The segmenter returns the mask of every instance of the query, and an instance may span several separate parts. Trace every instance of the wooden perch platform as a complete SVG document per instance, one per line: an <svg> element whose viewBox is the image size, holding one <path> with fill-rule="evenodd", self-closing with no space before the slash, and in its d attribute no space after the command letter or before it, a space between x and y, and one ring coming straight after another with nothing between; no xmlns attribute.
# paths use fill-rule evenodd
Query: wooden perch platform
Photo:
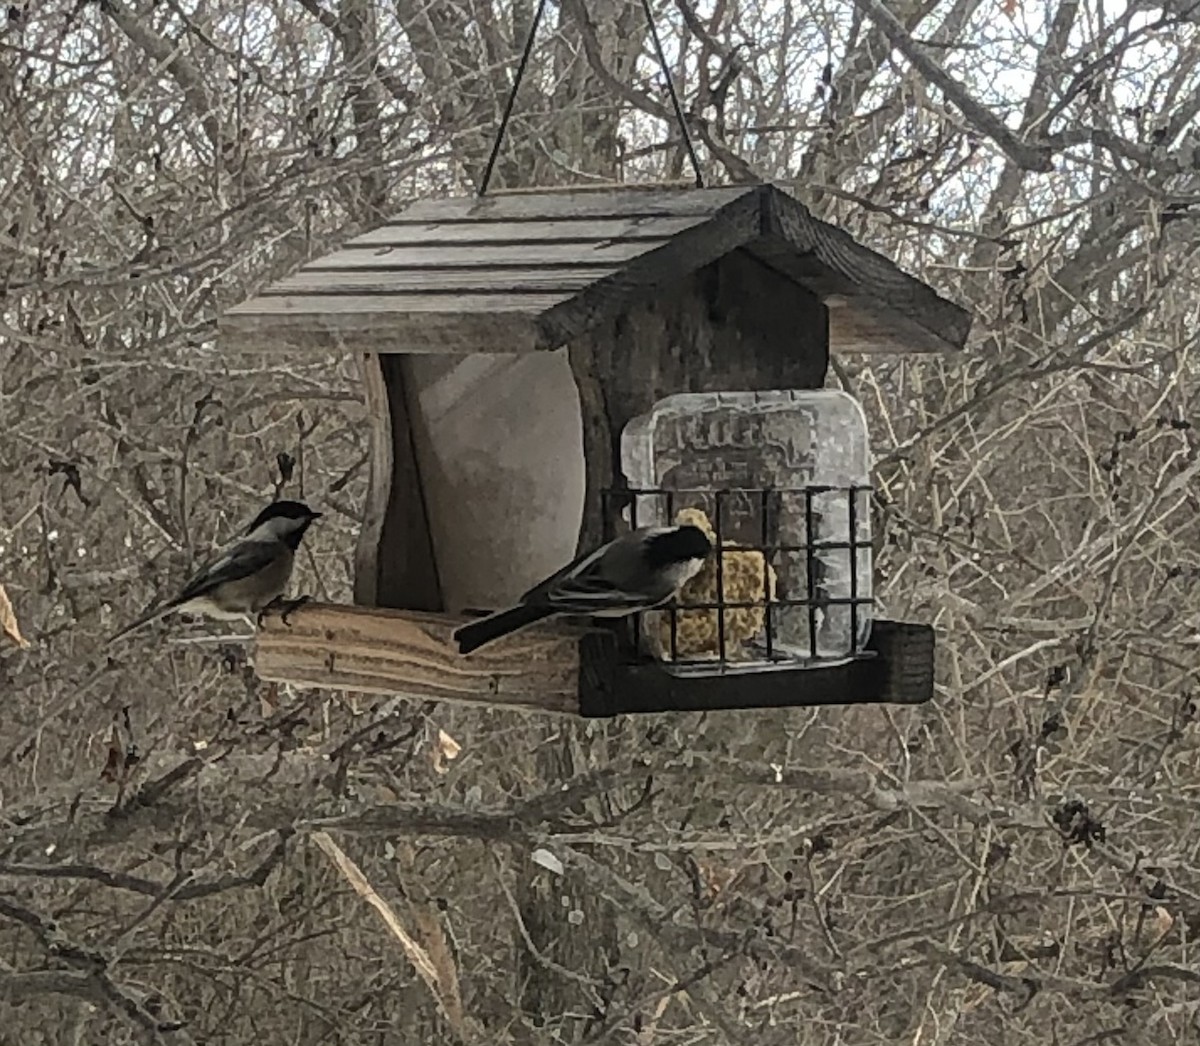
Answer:
<svg viewBox="0 0 1200 1046"><path fill-rule="evenodd" d="M623 664L615 633L555 625L535 626L462 657L450 635L467 617L311 602L293 612L286 625L278 615L269 615L257 637L256 671L262 679L312 687L333 688L592 718L628 713L785 707L878 702L912 704L929 700L933 689L933 632L928 626L876 621L870 647L876 656L827 666L705 676L676 676L659 663Z"/></svg>
<svg viewBox="0 0 1200 1046"><path fill-rule="evenodd" d="M450 633L470 618L355 606L309 603L293 612L285 625L278 615L269 615L257 637L256 671L262 679L326 688L345 688L380 694L397 694L420 699L446 700L555 713L578 713L579 633L546 627L528 630L484 648L468 658L459 655Z"/></svg>

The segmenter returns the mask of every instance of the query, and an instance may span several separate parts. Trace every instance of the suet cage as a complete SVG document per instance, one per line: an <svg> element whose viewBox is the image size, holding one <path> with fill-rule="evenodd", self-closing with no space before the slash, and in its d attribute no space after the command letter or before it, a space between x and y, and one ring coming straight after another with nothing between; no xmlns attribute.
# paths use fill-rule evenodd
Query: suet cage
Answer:
<svg viewBox="0 0 1200 1046"><path fill-rule="evenodd" d="M697 525L708 535L715 551L701 571L683 587L678 598L665 607L635 615L625 630L624 653L639 663L652 659L679 676L810 668L875 654L867 647L874 604L869 577L860 579L864 560L869 563L871 544L860 532L870 486L789 488L659 489L606 490L606 535L614 538L621 529L614 520L628 520L628 527L673 523ZM842 540L819 537L821 519L836 513L848 521L848 534Z"/></svg>

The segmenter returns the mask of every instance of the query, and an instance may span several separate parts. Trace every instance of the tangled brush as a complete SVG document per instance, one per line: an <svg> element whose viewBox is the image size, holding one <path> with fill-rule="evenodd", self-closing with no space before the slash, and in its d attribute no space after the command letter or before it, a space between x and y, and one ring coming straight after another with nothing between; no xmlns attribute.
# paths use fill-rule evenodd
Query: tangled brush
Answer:
<svg viewBox="0 0 1200 1046"><path fill-rule="evenodd" d="M701 570L680 591L677 603L681 608L696 604L714 603L718 600L716 555L720 553L725 603L755 603L760 605L746 607L727 607L724 612L725 654L727 660L748 659L740 648L763 631L765 623L765 604L776 596L776 575L760 551L741 548L727 541L722 549L714 551ZM719 658L719 616L716 608L692 610L678 609L676 617L676 655L678 659ZM646 614L646 634L660 659L669 660L671 655L671 625L669 612ZM714 529L705 511L689 507L677 513L675 523L700 527L716 548ZM769 584L769 593L764 591L764 574Z"/></svg>

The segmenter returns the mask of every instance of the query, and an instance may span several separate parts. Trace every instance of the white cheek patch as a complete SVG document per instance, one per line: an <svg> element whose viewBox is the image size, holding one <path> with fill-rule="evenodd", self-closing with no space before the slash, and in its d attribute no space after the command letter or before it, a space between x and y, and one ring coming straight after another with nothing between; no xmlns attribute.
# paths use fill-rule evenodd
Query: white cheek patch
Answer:
<svg viewBox="0 0 1200 1046"><path fill-rule="evenodd" d="M701 571L705 561L701 559L690 559L674 565L668 569L667 576L677 590Z"/></svg>
<svg viewBox="0 0 1200 1046"><path fill-rule="evenodd" d="M247 539L262 541L280 540L299 529L304 521L285 517L275 517L261 524L247 535Z"/></svg>

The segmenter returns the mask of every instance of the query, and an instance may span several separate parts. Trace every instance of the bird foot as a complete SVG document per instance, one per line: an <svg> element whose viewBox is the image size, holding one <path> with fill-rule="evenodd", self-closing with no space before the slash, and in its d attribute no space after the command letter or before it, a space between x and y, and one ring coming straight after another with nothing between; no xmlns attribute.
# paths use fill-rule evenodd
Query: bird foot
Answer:
<svg viewBox="0 0 1200 1046"><path fill-rule="evenodd" d="M276 597L259 611L256 618L257 627L261 630L266 616L273 611L279 611L283 623L290 627L289 617L299 607L311 601L313 597L309 595L302 595L293 600L287 600L282 597Z"/></svg>
<svg viewBox="0 0 1200 1046"><path fill-rule="evenodd" d="M259 610L255 618L256 629L262 629L267 614L278 607L281 601L281 597L276 597Z"/></svg>
<svg viewBox="0 0 1200 1046"><path fill-rule="evenodd" d="M281 620L286 626L290 627L289 616L300 607L312 601L313 596L305 594L294 599L280 602Z"/></svg>

